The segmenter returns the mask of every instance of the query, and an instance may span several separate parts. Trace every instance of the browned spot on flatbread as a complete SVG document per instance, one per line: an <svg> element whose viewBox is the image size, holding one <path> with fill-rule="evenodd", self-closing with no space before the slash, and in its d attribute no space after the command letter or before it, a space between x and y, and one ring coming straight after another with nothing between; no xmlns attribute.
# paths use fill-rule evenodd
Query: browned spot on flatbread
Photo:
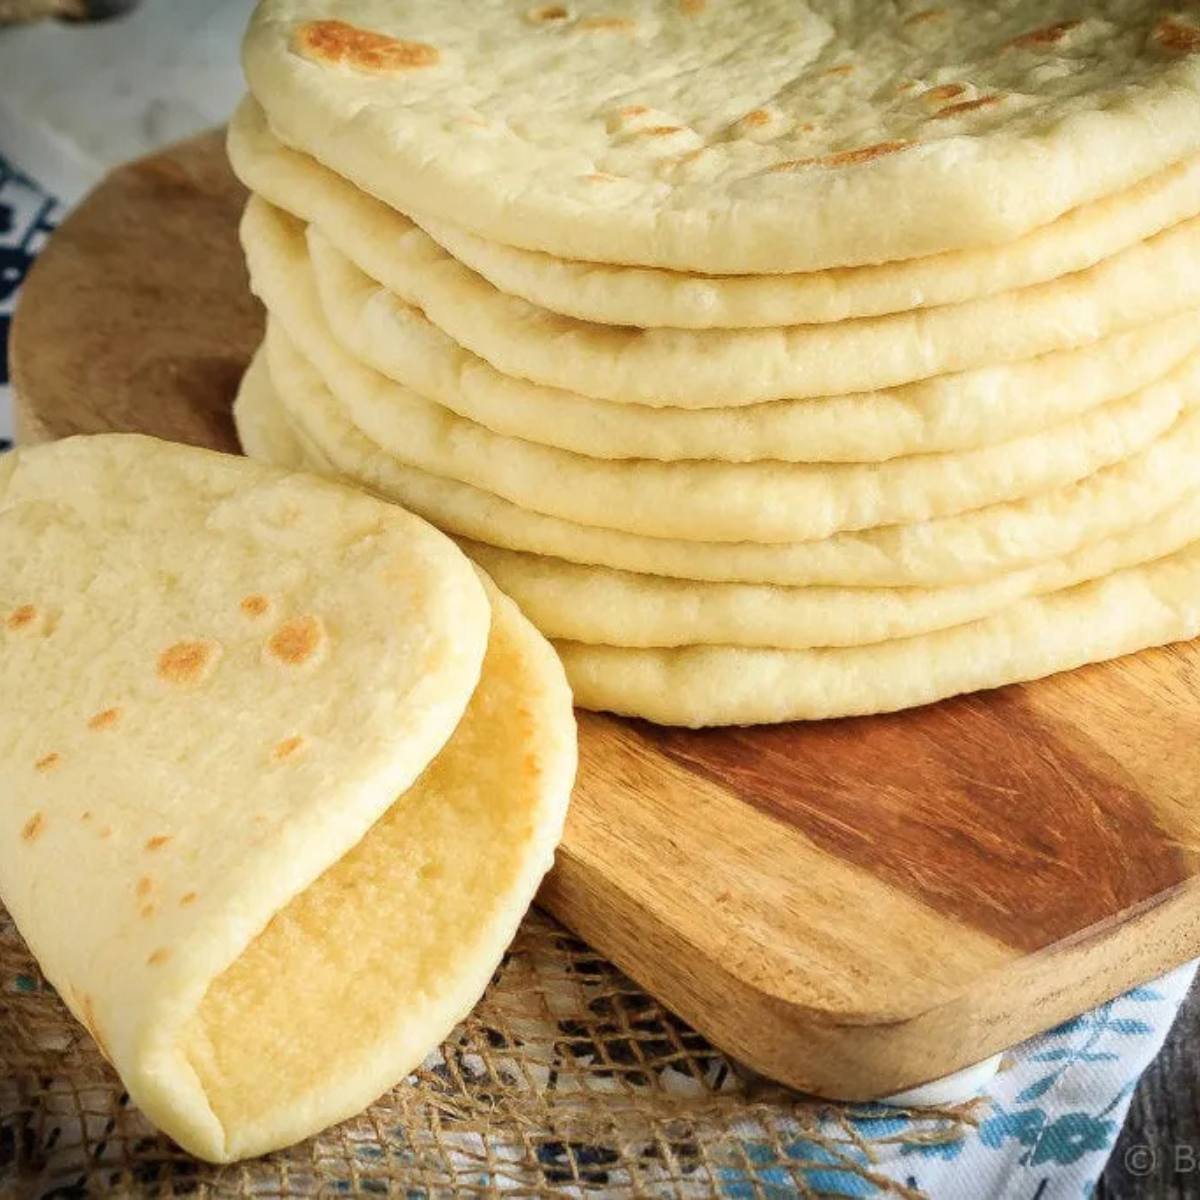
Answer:
<svg viewBox="0 0 1200 1200"><path fill-rule="evenodd" d="M323 623L320 618L310 613L286 620L272 635L266 644L266 652L282 664L298 666L314 660L324 648L327 637Z"/></svg>
<svg viewBox="0 0 1200 1200"><path fill-rule="evenodd" d="M553 23L567 20L570 14L568 9L562 4L547 4L528 9L525 15L528 20L534 23Z"/></svg>
<svg viewBox="0 0 1200 1200"><path fill-rule="evenodd" d="M617 117L623 120L631 119L648 113L650 110L646 105L630 105L622 108L617 111Z"/></svg>
<svg viewBox="0 0 1200 1200"><path fill-rule="evenodd" d="M182 685L192 685L202 682L210 673L220 655L220 645L208 639L178 641L163 651L157 660L157 676L165 682Z"/></svg>
<svg viewBox="0 0 1200 1200"><path fill-rule="evenodd" d="M91 717L87 723L89 730L100 731L110 728L116 724L121 715L121 708L111 707L96 713Z"/></svg>
<svg viewBox="0 0 1200 1200"><path fill-rule="evenodd" d="M826 69L819 74L823 77L832 76L847 76L853 73L856 69L853 64L839 64Z"/></svg>
<svg viewBox="0 0 1200 1200"><path fill-rule="evenodd" d="M92 818L92 812L89 810L85 810L81 815L80 820L83 822L89 822Z"/></svg>
<svg viewBox="0 0 1200 1200"><path fill-rule="evenodd" d="M899 714L755 728L707 730L701 733L637 725L641 737L690 770L717 783L749 805L797 830L824 852L864 870L945 915L1017 949L1032 952L1149 902L1190 877L1182 848L1156 820L1152 804L1103 745L1054 726L1025 700L1022 688L1012 688L954 699Z"/></svg>
<svg viewBox="0 0 1200 1200"><path fill-rule="evenodd" d="M688 16L694 16L704 11L707 6L707 0L678 0L679 9L682 14Z"/></svg>
<svg viewBox="0 0 1200 1200"><path fill-rule="evenodd" d="M947 118L960 115L998 104L1004 99L1002 95L991 94L970 100L952 104L938 110L930 116L931 120Z"/></svg>
<svg viewBox="0 0 1200 1200"><path fill-rule="evenodd" d="M5 621L6 627L11 630L18 630L26 627L34 622L37 616L37 609L32 605L26 604L18 607L9 612Z"/></svg>
<svg viewBox="0 0 1200 1200"><path fill-rule="evenodd" d="M598 16L583 19L577 22L576 28L584 31L617 32L627 33L633 31L636 27L636 22L629 18L610 16Z"/></svg>
<svg viewBox="0 0 1200 1200"><path fill-rule="evenodd" d="M748 112L741 118L740 123L745 126L750 127L761 127L769 124L772 118L770 113L763 109L755 109Z"/></svg>
<svg viewBox="0 0 1200 1200"><path fill-rule="evenodd" d="M142 919L150 919L157 913L157 906L152 903L146 903L139 909L139 914Z"/></svg>
<svg viewBox="0 0 1200 1200"><path fill-rule="evenodd" d="M198 897L198 893L194 891L189 891L180 897L179 904L182 907L187 907L194 903Z"/></svg>
<svg viewBox="0 0 1200 1200"><path fill-rule="evenodd" d="M685 127L676 125L659 125L645 128L637 131L637 136L644 137L660 137L669 136L677 133L684 132Z"/></svg>
<svg viewBox="0 0 1200 1200"><path fill-rule="evenodd" d="M35 813L26 821L21 831L21 837L28 842L33 842L41 835L45 826L44 814L40 811Z"/></svg>
<svg viewBox="0 0 1200 1200"><path fill-rule="evenodd" d="M596 183L616 182L619 177L605 172L593 172L581 177L586 181Z"/></svg>
<svg viewBox="0 0 1200 1200"><path fill-rule="evenodd" d="M931 100L951 100L963 94L966 89L965 85L960 83L947 83L926 89L922 94L922 98L927 98Z"/></svg>
<svg viewBox="0 0 1200 1200"><path fill-rule="evenodd" d="M1175 53L1190 53L1200 50L1200 27L1181 22L1170 16L1163 16L1154 28L1153 38L1162 48Z"/></svg>
<svg viewBox="0 0 1200 1200"><path fill-rule="evenodd" d="M786 172L809 166L827 168L860 165L884 156L899 152L914 144L909 140L892 140L857 148L805 159L789 160L776 164L767 170L773 173Z"/></svg>
<svg viewBox="0 0 1200 1200"><path fill-rule="evenodd" d="M34 765L36 770L40 773L46 773L57 767L62 762L62 756L57 752L50 752L37 760Z"/></svg>
<svg viewBox="0 0 1200 1200"><path fill-rule="evenodd" d="M153 881L151 877L147 876L142 876L138 881L135 890L135 894L139 897L144 897L148 895L153 888Z"/></svg>
<svg viewBox="0 0 1200 1200"><path fill-rule="evenodd" d="M365 73L385 74L433 66L440 60L438 48L426 43L406 40L359 27L339 20L319 20L302 23L294 32L292 44L294 51L308 60L325 66L343 65Z"/></svg>
<svg viewBox="0 0 1200 1200"><path fill-rule="evenodd" d="M146 960L148 965L155 966L162 965L170 958L170 950L164 947L159 947L152 952Z"/></svg>
<svg viewBox="0 0 1200 1200"><path fill-rule="evenodd" d="M255 593L247 596L242 599L239 606L242 613L247 616L253 618L261 617L267 613L270 607L270 600L264 595Z"/></svg>
<svg viewBox="0 0 1200 1200"><path fill-rule="evenodd" d="M304 738L299 736L292 736L278 742L273 749L272 757L278 761L289 757L302 747L304 743Z"/></svg>
<svg viewBox="0 0 1200 1200"><path fill-rule="evenodd" d="M1082 24L1081 20L1069 20L1055 23L1031 30L1011 40L1007 45L1018 48L1036 48L1054 45L1063 40L1069 33Z"/></svg>
<svg viewBox="0 0 1200 1200"><path fill-rule="evenodd" d="M908 25L916 25L944 19L947 15L947 10L940 8L931 8L916 12L904 20L903 24Z"/></svg>
<svg viewBox="0 0 1200 1200"><path fill-rule="evenodd" d="M112 834L112 827L107 825L98 830L98 837L102 839L108 839Z"/></svg>
<svg viewBox="0 0 1200 1200"><path fill-rule="evenodd" d="M149 852L157 851L167 845L172 839L171 835L156 835L149 838L144 845L144 849Z"/></svg>

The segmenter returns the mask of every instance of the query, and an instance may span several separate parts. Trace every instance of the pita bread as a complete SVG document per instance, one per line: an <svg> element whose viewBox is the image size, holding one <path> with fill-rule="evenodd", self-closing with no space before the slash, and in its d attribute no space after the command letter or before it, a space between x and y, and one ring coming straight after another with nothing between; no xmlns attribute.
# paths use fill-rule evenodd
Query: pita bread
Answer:
<svg viewBox="0 0 1200 1200"><path fill-rule="evenodd" d="M1112 0L1084 11L1065 0L1006 0L987 6L949 0L932 9L921 0L882 8L868 0L694 0L584 0L568 5L357 0L332 11L328 0L263 0L243 46L247 79L279 136L400 211L432 213L494 241L572 258L723 274L769 274L911 258L951 249L1009 242L1080 205L1122 190L1200 150L1200 33L1191 17L1145 0Z"/></svg>
<svg viewBox="0 0 1200 1200"><path fill-rule="evenodd" d="M669 463L600 460L494 434L409 391L346 355L331 337L304 265L303 243L262 202L252 199L241 228L253 287L269 308L268 345L274 355L304 351L365 434L408 464L488 490L523 507L576 522L649 536L698 540L780 542L821 538L840 531L919 520L1022 497L1076 480L1137 451L1167 429L1200 387L1195 368L1187 364L1158 384L1048 432L964 453L896 459L883 464Z"/></svg>
<svg viewBox="0 0 1200 1200"><path fill-rule="evenodd" d="M768 546L745 543L686 542L644 537L580 525L524 510L490 493L401 464L357 430L315 372L298 354L275 366L277 378L271 379L264 363L246 374L238 406L285 414L313 459L330 471L406 506L455 534L517 550L647 574L725 582L852 586L940 586L978 581L1065 554L1150 519L1183 498L1191 490L1196 458L1200 453L1200 414L1190 412L1144 452L1075 484L1022 501L912 525L887 527L810 542Z"/></svg>
<svg viewBox="0 0 1200 1200"><path fill-rule="evenodd" d="M1200 492L1193 492L1176 506L1146 523L1068 555L980 583L933 589L891 588L782 587L689 581L580 565L461 540L461 545L547 637L623 647L678 647L703 644L791 649L857 645L907 637L981 619L1022 598L1058 590L1172 553L1200 538Z"/></svg>
<svg viewBox="0 0 1200 1200"><path fill-rule="evenodd" d="M388 241L387 255L372 252L382 237L351 235L361 222L331 223L366 274L373 265L386 265L388 272L375 293L362 297L346 320L366 320L372 306L415 307L460 345L507 375L599 399L655 407L703 408L739 406L889 388L934 376L1027 359L1053 351L1071 349L1200 307L1200 281L1191 266L1200 256L1199 217L1180 223L1085 270L1033 286L956 304L828 324L713 330L643 329L598 325L555 314L501 292L446 253L416 227ZM266 185L258 174L246 173L253 187L284 208L305 208L306 189ZM313 261L319 275L325 259Z"/></svg>
<svg viewBox="0 0 1200 1200"><path fill-rule="evenodd" d="M499 289L542 308L585 321L645 328L743 328L829 322L960 302L1038 283L1093 266L1105 258L1200 213L1200 157L1187 159L1118 193L1079 208L1013 242L897 262L786 275L714 276L562 259L484 239L434 215L418 213L410 218L359 190L308 156L287 148L272 135L258 102L247 96L239 106L229 126L229 155L242 180L278 205L319 226L349 257L367 264L367 272L383 282L404 272L387 260L415 223L455 258Z"/></svg>
<svg viewBox="0 0 1200 1200"><path fill-rule="evenodd" d="M0 464L0 524L7 560L0 596L3 659L0 776L10 805L0 828L0 896L51 982L121 1074L135 1103L191 1153L228 1162L293 1142L359 1109L405 1074L479 996L541 877L559 834L575 759L569 696L551 649L442 534L400 509L325 480L150 439L107 434L18 451Z"/></svg>
<svg viewBox="0 0 1200 1200"><path fill-rule="evenodd" d="M960 694L1033 679L1200 635L1200 545L1195 543L1179 552L1076 587L1016 602L989 618L933 633L865 646L809 650L777 650L703 646L678 649L629 649L565 641L555 642L580 706L684 726L770 723L895 711Z"/></svg>

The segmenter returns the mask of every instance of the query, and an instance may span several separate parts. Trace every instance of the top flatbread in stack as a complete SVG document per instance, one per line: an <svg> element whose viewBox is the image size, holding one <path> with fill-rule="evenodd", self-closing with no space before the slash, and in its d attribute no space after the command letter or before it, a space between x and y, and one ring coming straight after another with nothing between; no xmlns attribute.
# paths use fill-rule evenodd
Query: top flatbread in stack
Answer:
<svg viewBox="0 0 1200 1200"><path fill-rule="evenodd" d="M293 455L414 507L457 536L558 644L582 704L696 726L877 712L1044 673L1195 633L1186 591L1200 529L1195 453L1200 389L1200 22L1143 2L871 5L863 0L587 0L565 4L262 0L245 40L248 97L230 126L230 160L254 195L242 227L252 286L270 312L268 344L240 419L255 454Z"/></svg>
<svg viewBox="0 0 1200 1200"><path fill-rule="evenodd" d="M246 77L281 135L400 211L436 215L498 242L573 258L726 274L777 273L900 259L1015 239L1086 202L1120 191L1200 149L1194 105L1200 84L1195 27L1186 17L1143 0L1115 0L1083 6L1058 1L875 5L866 0L642 0L528 5L507 0L431 5L385 0L270 0L260 6L245 45Z"/></svg>

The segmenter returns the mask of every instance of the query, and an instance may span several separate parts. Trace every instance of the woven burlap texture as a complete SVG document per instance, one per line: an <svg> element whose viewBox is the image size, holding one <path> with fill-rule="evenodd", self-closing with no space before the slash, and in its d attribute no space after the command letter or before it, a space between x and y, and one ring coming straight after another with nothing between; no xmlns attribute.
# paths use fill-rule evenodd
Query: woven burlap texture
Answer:
<svg viewBox="0 0 1200 1200"><path fill-rule="evenodd" d="M805 1182L805 1168L830 1165L875 1182L888 1196L917 1196L869 1168L897 1135L872 1141L854 1120L870 1111L808 1100L748 1075L566 930L536 910L529 915L481 1004L421 1068L360 1116L294 1148L250 1162L220 1168L198 1162L157 1133L130 1103L116 1076L43 978L7 914L0 911L0 1196L49 1200L96 1196L293 1197L358 1195L419 1196L645 1195L658 1197L820 1195ZM982 1115L980 1102L922 1114L921 1138L944 1143L962 1138Z"/></svg>

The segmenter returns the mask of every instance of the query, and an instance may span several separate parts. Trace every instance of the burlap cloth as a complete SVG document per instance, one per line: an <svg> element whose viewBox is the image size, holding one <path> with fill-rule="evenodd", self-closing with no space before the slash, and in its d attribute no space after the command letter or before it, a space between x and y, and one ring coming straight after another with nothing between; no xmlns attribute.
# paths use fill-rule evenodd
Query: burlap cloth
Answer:
<svg viewBox="0 0 1200 1200"><path fill-rule="evenodd" d="M158 1134L129 1102L118 1079L41 975L7 915L0 913L0 1196L54 1200L91 1196L292 1197L359 1195L417 1196L470 1195L814 1196L802 1175L818 1146L822 1159L896 1197L918 1194L870 1171L876 1153L900 1135L872 1142L853 1126L854 1106L832 1106L796 1096L744 1072L550 918L531 912L481 1004L424 1066L359 1117L289 1150L235 1166L214 1167L196 1161ZM935 1141L958 1141L981 1115L976 1104L923 1115L923 1137Z"/></svg>

